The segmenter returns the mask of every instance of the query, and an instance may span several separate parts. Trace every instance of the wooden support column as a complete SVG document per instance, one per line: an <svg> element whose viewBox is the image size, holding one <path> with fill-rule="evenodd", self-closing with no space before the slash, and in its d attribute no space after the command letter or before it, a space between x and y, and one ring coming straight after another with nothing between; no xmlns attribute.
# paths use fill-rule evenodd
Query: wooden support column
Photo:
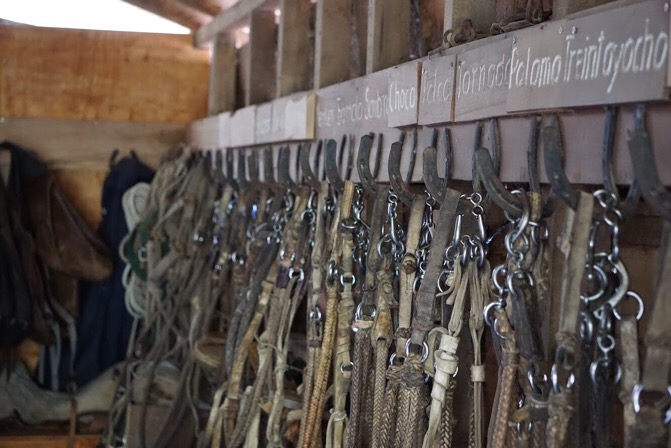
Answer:
<svg viewBox="0 0 671 448"><path fill-rule="evenodd" d="M254 10L250 16L250 27L248 58L248 69L246 74L247 78L245 96L245 106L271 101L275 96L275 55L277 47L277 28L275 22L274 12L269 10Z"/></svg>
<svg viewBox="0 0 671 448"><path fill-rule="evenodd" d="M357 39L358 45L354 46L358 49L358 55L353 55L356 61L356 65L353 68L351 75L352 78L365 75L368 33L368 1L360 1L354 0L353 7L354 20L356 21L356 34L352 37Z"/></svg>
<svg viewBox="0 0 671 448"><path fill-rule="evenodd" d="M295 92L304 91L310 88L310 76L309 53L311 49L309 40L311 9L312 5L310 0L280 0L280 7L281 12L278 35L277 74L276 81L277 96L282 97Z"/></svg>
<svg viewBox="0 0 671 448"><path fill-rule="evenodd" d="M406 0L368 0L368 26L366 73L371 73L408 61L410 45L410 12L411 4Z"/></svg>
<svg viewBox="0 0 671 448"><path fill-rule="evenodd" d="M315 45L314 89L317 89L347 80L349 76L350 50L350 24L351 0L318 0L316 8Z"/></svg>
<svg viewBox="0 0 671 448"><path fill-rule="evenodd" d="M445 0L444 15L444 31L451 29L460 28L466 19L470 19L477 30L482 31L488 31L496 19L496 9L493 0Z"/></svg>
<svg viewBox="0 0 671 448"><path fill-rule="evenodd" d="M223 32L218 34L214 42L210 67L210 76L208 98L208 115L214 115L222 112L234 110L235 104L236 70L236 51L234 38L231 34Z"/></svg>
<svg viewBox="0 0 671 448"><path fill-rule="evenodd" d="M552 18L554 20L563 18L568 15L584 10L612 2L614 0L553 0L552 7L553 11Z"/></svg>

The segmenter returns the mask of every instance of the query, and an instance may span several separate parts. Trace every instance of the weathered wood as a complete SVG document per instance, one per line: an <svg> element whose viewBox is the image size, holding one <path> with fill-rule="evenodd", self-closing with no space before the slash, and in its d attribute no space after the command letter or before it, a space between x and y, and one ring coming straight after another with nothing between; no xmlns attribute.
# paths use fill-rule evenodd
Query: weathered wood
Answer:
<svg viewBox="0 0 671 448"><path fill-rule="evenodd" d="M240 0L222 12L213 19L198 29L194 36L194 46L201 47L210 42L220 33L242 25L249 22L249 18L252 12L261 8L272 11L277 6L277 0Z"/></svg>
<svg viewBox="0 0 671 448"><path fill-rule="evenodd" d="M413 126L417 124L418 114L418 105L420 90L421 63L414 62L391 68L387 70L388 76L388 127L396 127Z"/></svg>
<svg viewBox="0 0 671 448"><path fill-rule="evenodd" d="M553 0L553 10L552 19L560 19L577 12L585 10L608 3L612 2L612 0Z"/></svg>
<svg viewBox="0 0 671 448"><path fill-rule="evenodd" d="M176 1L188 7L196 10L213 17L219 14L222 10L222 6L220 1L214 0L178 0Z"/></svg>
<svg viewBox="0 0 671 448"><path fill-rule="evenodd" d="M488 31L492 23L494 23L496 16L494 3L490 0L446 0L444 10L444 31L460 28L466 19L470 19L477 30Z"/></svg>
<svg viewBox="0 0 671 448"><path fill-rule="evenodd" d="M311 67L309 54L312 49L309 38L312 4L310 0L280 0L280 7L281 14L279 20L276 88L278 97L282 97L298 91L308 90L310 86Z"/></svg>
<svg viewBox="0 0 671 448"><path fill-rule="evenodd" d="M257 106L250 106L238 110L230 116L230 129L235 131L230 133L230 146L237 147L253 145L255 143L256 119L256 110Z"/></svg>
<svg viewBox="0 0 671 448"><path fill-rule="evenodd" d="M209 22L212 16L196 9L179 1L173 0L123 0L129 3L180 24L192 30L195 30Z"/></svg>
<svg viewBox="0 0 671 448"><path fill-rule="evenodd" d="M276 142L303 140L311 140L314 138L315 126L315 110L316 98L313 92L301 93L279 99L272 102L272 133L269 141Z"/></svg>
<svg viewBox="0 0 671 448"><path fill-rule="evenodd" d="M186 140L188 144L199 148L209 150L219 148L221 121L220 116L212 116L207 118L192 122L187 128L186 133Z"/></svg>
<svg viewBox="0 0 671 448"><path fill-rule="evenodd" d="M273 103L269 102L256 106L255 129L255 139L254 141L257 145L271 142L273 110Z"/></svg>
<svg viewBox="0 0 671 448"><path fill-rule="evenodd" d="M212 54L210 69L210 75L208 99L208 114L213 115L222 112L233 110L235 106L236 84L236 63L237 55L233 36L229 33L221 33L215 38Z"/></svg>
<svg viewBox="0 0 671 448"><path fill-rule="evenodd" d="M0 141L7 140L32 150L46 163L54 168L101 169L106 168L112 150L118 148L125 154L131 149L135 149L139 157L146 163L155 167L166 150L185 141L185 130L183 125L164 123L146 123L68 120L29 118L5 118L0 121Z"/></svg>
<svg viewBox="0 0 671 448"><path fill-rule="evenodd" d="M316 7L315 44L314 88L318 89L344 81L349 78L350 48L350 0L319 0Z"/></svg>
<svg viewBox="0 0 671 448"><path fill-rule="evenodd" d="M356 29L356 34L352 34L352 39L356 39L352 46L356 54L350 56L354 62L350 70L350 77L352 78L365 75L366 65L367 44L368 34L368 1L353 1L353 19Z"/></svg>
<svg viewBox="0 0 671 448"><path fill-rule="evenodd" d="M408 60L410 47L410 3L404 0L369 0L368 5L367 48L366 73L370 73L402 63Z"/></svg>
<svg viewBox="0 0 671 448"><path fill-rule="evenodd" d="M40 435L38 436L0 436L0 448L70 448L68 435ZM75 438L73 448L95 448L100 442L102 438L98 435L77 435Z"/></svg>
<svg viewBox="0 0 671 448"><path fill-rule="evenodd" d="M45 28L16 25L0 25L0 117L39 117L65 119L187 123L198 117L206 116L207 108L207 82L209 67L208 51L193 49L188 36Z"/></svg>
<svg viewBox="0 0 671 448"><path fill-rule="evenodd" d="M419 27L420 53L418 56L422 57L426 56L428 52L440 46L443 41L445 0L424 0L419 3L420 22Z"/></svg>
<svg viewBox="0 0 671 448"><path fill-rule="evenodd" d="M248 79L248 88L245 94L245 105L252 105L272 100L275 96L275 56L277 45L277 29L273 11L255 10L250 16L249 55L249 71L246 75Z"/></svg>
<svg viewBox="0 0 671 448"><path fill-rule="evenodd" d="M669 45L669 18L668 8L664 0L652 0L585 17L548 23L545 27L522 30L515 33L516 41L510 54L510 79L507 106L508 111L517 111L667 99L666 85Z"/></svg>
<svg viewBox="0 0 671 448"><path fill-rule="evenodd" d="M453 120L454 88L456 58L455 54L426 60L422 64L422 71L419 108L418 117L418 124L423 125L432 125L450 122Z"/></svg>

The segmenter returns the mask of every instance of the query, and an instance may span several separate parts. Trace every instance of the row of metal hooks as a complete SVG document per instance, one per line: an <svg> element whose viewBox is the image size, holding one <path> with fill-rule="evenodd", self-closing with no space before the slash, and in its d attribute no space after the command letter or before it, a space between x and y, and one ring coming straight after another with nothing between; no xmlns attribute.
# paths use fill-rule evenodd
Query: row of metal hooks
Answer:
<svg viewBox="0 0 671 448"><path fill-rule="evenodd" d="M205 156L212 161L214 181L244 189L260 181L260 157L263 161L263 182L290 190L303 183L318 189L319 182L327 180L337 192L342 192L345 179L350 180L355 162L360 183L367 193L375 194L384 150L383 135L370 133L361 137L355 159L356 142L354 135L344 135L339 143L333 139L317 141L314 150L311 142L300 143L294 161L288 145L280 147L276 167L272 148L254 149L227 149L223 151L204 151ZM541 193L541 181L539 171L539 145L543 148L545 171L551 188L544 205L543 216L550 216L557 198L573 209L577 207L579 193L564 171L564 160L559 116L549 116L545 123L539 114L529 117L529 131L527 155L529 191ZM656 170L652 141L646 129L646 105L638 105L634 113L634 127L629 132L627 140L635 179L629 186L621 209L625 217L632 214L642 196L651 208L666 219L671 221L671 195L660 180ZM491 119L489 125L490 148L484 148L482 138L484 122L476 122L472 158L472 175L473 191L481 194L485 193L493 202L512 217L522 216L522 206L519 197L509 191L499 177L501 157L501 142L497 119ZM431 144L423 150L423 182L426 190L438 203L442 202L448 185L453 180L454 152L449 128L437 129L433 130ZM400 132L398 140L392 143L388 152L388 179L396 195L409 206L414 195L410 187L417 157L418 137L415 129L412 134L410 159L405 177L401 174L402 154L407 140L405 131ZM605 121L601 155L604 187L609 192L620 198L613 167L618 108L610 105L605 111ZM438 146L444 150L444 176L438 173ZM375 145L375 153L372 172L370 166L371 153ZM234 161L236 151L238 159L236 174ZM293 162L296 179L290 174Z"/></svg>

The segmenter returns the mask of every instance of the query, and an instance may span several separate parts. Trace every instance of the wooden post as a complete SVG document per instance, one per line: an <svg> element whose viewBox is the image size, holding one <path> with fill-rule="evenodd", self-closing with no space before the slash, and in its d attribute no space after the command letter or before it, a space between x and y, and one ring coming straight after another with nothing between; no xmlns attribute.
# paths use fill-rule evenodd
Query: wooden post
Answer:
<svg viewBox="0 0 671 448"><path fill-rule="evenodd" d="M275 95L275 55L277 47L277 28L275 22L274 12L269 10L254 10L250 16L249 50L248 54L249 62L247 89L245 93L245 105L252 105L272 100Z"/></svg>
<svg viewBox="0 0 671 448"><path fill-rule="evenodd" d="M277 96L282 97L295 92L308 90L310 86L310 76L309 53L311 49L309 38L311 9L312 5L310 0L280 0L280 7L281 14L280 18L278 38L277 73L276 84Z"/></svg>
<svg viewBox="0 0 671 448"><path fill-rule="evenodd" d="M410 23L410 3L406 0L368 0L368 26L366 73L371 73L408 61L410 45L409 39Z"/></svg>
<svg viewBox="0 0 671 448"><path fill-rule="evenodd" d="M460 28L466 19L470 19L477 30L484 31L488 31L496 19L496 9L493 0L445 0L444 17L444 31L451 29Z"/></svg>
<svg viewBox="0 0 671 448"><path fill-rule="evenodd" d="M368 33L368 1L358 1L354 0L354 18L356 22L356 36L352 36L358 40L358 55L355 55L356 64L353 68L351 75L352 78L365 75Z"/></svg>
<svg viewBox="0 0 671 448"><path fill-rule="evenodd" d="M600 5L612 2L614 0L554 0L552 4L552 11L553 9L552 19L554 20L563 18L568 15Z"/></svg>
<svg viewBox="0 0 671 448"><path fill-rule="evenodd" d="M351 0L318 0L316 8L315 46L314 88L317 89L349 79L350 27Z"/></svg>
<svg viewBox="0 0 671 448"><path fill-rule="evenodd" d="M222 112L234 110L235 104L236 70L236 52L234 38L228 33L219 33L214 42L210 70L210 76L208 98L208 115L214 115Z"/></svg>

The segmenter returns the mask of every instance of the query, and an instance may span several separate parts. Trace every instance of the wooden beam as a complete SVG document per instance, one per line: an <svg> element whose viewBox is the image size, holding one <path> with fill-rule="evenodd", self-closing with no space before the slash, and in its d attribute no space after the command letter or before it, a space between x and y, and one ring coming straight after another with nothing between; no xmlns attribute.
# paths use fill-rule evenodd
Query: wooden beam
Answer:
<svg viewBox="0 0 671 448"><path fill-rule="evenodd" d="M445 4L445 0L426 0L419 3L420 22L419 27L420 52L419 57L423 57L427 55L430 50L440 47L443 42L443 27Z"/></svg>
<svg viewBox="0 0 671 448"><path fill-rule="evenodd" d="M444 31L452 29L460 28L466 19L470 19L477 30L488 31L496 19L496 9L494 3L490 0L445 0L444 13Z"/></svg>
<svg viewBox="0 0 671 448"><path fill-rule="evenodd" d="M109 158L113 149L118 148L124 153L133 148L141 159L155 168L167 150L185 141L185 126L176 124L69 120L33 118L5 118L0 121L0 141L10 141L18 145L34 151L45 163L54 168L90 168L95 169L107 167Z"/></svg>
<svg viewBox="0 0 671 448"><path fill-rule="evenodd" d="M311 50L309 35L312 4L310 0L280 0L280 7L281 12L278 35L277 74L276 81L277 96L281 97L296 92L310 89L310 68L308 55Z"/></svg>
<svg viewBox="0 0 671 448"><path fill-rule="evenodd" d="M366 73L370 73L402 63L408 60L410 45L409 39L410 21L410 3L405 0L368 0L368 26Z"/></svg>
<svg viewBox="0 0 671 448"><path fill-rule="evenodd" d="M351 11L350 0L318 0L317 5L315 31L315 56L314 79L314 88L317 89L344 81L349 78L350 48L350 19Z"/></svg>
<svg viewBox="0 0 671 448"><path fill-rule="evenodd" d="M234 38L230 33L220 33L215 40L211 60L208 99L208 115L214 115L226 111L230 111L235 108L236 70L236 63L237 57Z"/></svg>
<svg viewBox="0 0 671 448"><path fill-rule="evenodd" d="M213 17L217 15L222 12L222 7L219 1L213 0L176 0L180 3L188 7L201 12L209 15Z"/></svg>
<svg viewBox="0 0 671 448"><path fill-rule="evenodd" d="M612 2L614 0L554 0L552 4L552 12L553 10L552 18L553 20L560 19L572 14L598 6Z"/></svg>
<svg viewBox="0 0 671 448"><path fill-rule="evenodd" d="M212 16L187 6L179 2L172 0L123 0L129 3L156 14L180 24L192 30L196 30L212 20Z"/></svg>
<svg viewBox="0 0 671 448"><path fill-rule="evenodd" d="M252 12L260 8L272 10L277 6L277 0L241 0L215 17L209 22L199 28L195 34L194 39L194 45L200 47L214 40L217 34L248 23L250 15Z"/></svg>
<svg viewBox="0 0 671 448"><path fill-rule="evenodd" d="M71 445L69 435L47 435L25 436L8 436L0 436L0 448L65 448L69 447L78 448L94 448L101 442L101 435L76 435Z"/></svg>
<svg viewBox="0 0 671 448"><path fill-rule="evenodd" d="M275 56L277 45L277 27L275 23L275 16L273 11L259 9L252 12L250 19L249 51L248 55L249 61L248 80L247 84L248 88L245 94L245 105L247 106L269 101L275 97Z"/></svg>
<svg viewBox="0 0 671 448"><path fill-rule="evenodd" d="M368 1L355 1L353 13L356 26L356 34L351 37L357 40L356 45L352 45L356 52L358 48L358 54L354 55L354 63L350 73L351 78L362 76L365 74L366 66L367 43L368 35Z"/></svg>

